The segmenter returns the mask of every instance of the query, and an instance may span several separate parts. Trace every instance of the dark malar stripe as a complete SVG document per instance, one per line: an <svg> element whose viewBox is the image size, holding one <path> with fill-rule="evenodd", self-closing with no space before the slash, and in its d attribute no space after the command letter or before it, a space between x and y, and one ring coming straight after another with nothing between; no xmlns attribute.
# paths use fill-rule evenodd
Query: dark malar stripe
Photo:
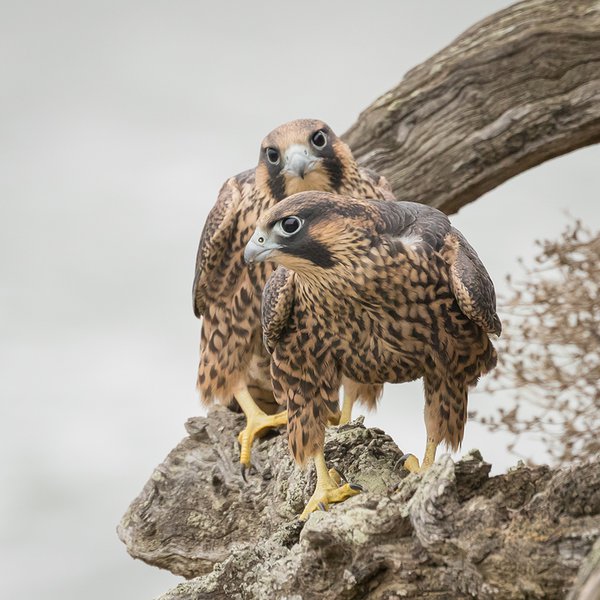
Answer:
<svg viewBox="0 0 600 600"><path fill-rule="evenodd" d="M290 246L292 247L283 247L280 251L285 253L303 258L310 261L314 264L323 268L329 268L333 267L335 263L331 253L325 245L311 238L306 244L302 244L300 247Z"/></svg>
<svg viewBox="0 0 600 600"><path fill-rule="evenodd" d="M331 147L328 147L329 152L326 152L323 161L323 165L328 174L331 186L336 192L340 192L345 176L343 164Z"/></svg>
<svg viewBox="0 0 600 600"><path fill-rule="evenodd" d="M286 187L284 175L281 173L275 174L270 172L268 180L268 184L272 195L277 201L284 199L286 196Z"/></svg>

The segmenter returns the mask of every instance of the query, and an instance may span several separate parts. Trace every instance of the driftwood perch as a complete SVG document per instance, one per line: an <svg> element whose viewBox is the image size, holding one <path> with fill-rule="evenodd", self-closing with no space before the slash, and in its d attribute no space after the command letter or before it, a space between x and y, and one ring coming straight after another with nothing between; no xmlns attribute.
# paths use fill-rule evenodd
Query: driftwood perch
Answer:
<svg viewBox="0 0 600 600"><path fill-rule="evenodd" d="M428 598L562 598L590 600L600 597L600 461L556 469L519 467L504 475L488 478L490 467L475 450L456 464L445 455L425 474L407 476L398 464L402 451L380 430L364 428L360 422L328 431L325 452L328 463L368 490L326 513L314 513L303 526L296 518L313 490L315 475L298 470L290 460L284 435L262 439L253 449L254 469L245 483L239 471L236 433L243 427L241 416L219 407L205 417L188 420L188 435L157 469L121 521L118 532L132 556L192 579L163 596L163 600L286 598L290 600ZM475 25L444 50L407 74L401 83L366 109L345 136L359 161L387 175L400 199L425 202L450 214L516 174L553 157L600 140L600 3L596 0L526 0Z"/></svg>
<svg viewBox="0 0 600 600"><path fill-rule="evenodd" d="M291 463L284 435L258 441L253 454L255 467L245 484L238 470L236 432L242 425L241 416L219 407L204 417L193 418L186 423L189 434L156 470L121 522L119 534L133 556L187 577L201 576L174 588L162 600L289 598L299 600L323 599L327 600L413 598L565 598L588 554L592 562L580 576L583 585L589 583L594 571L592 547L600 535L600 460L561 469L519 467L504 475L489 478L490 467L475 450L455 464L446 454L424 475L407 475L397 464L402 452L381 430L365 428L360 421L327 432L326 459L349 478L368 490L325 513L315 512L304 525L296 520L314 485L313 474L302 472Z"/></svg>

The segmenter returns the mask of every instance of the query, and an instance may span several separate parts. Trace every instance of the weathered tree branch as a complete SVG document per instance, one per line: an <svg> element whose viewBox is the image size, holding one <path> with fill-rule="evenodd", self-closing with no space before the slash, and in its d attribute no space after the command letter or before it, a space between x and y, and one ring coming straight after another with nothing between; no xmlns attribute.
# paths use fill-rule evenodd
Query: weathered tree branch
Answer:
<svg viewBox="0 0 600 600"><path fill-rule="evenodd" d="M401 598L564 598L600 532L600 459L582 465L557 469L520 467L504 475L488 478L490 467L475 450L458 463L443 455L425 475L409 475L399 468L400 449L382 432L356 423L328 431L325 451L328 462L368 490L325 513L314 513L304 526L296 519L314 486L313 478L293 466L284 435L256 443L253 456L256 467L245 484L238 471L235 432L242 426L241 417L220 406L205 417L192 418L187 425L189 435L157 469L120 524L119 533L132 555L187 577L209 573L177 587L161 600L294 598L332 600ZM578 582L584 590L595 584L593 554L589 566L583 568Z"/></svg>
<svg viewBox="0 0 600 600"><path fill-rule="evenodd" d="M398 86L382 96L363 112L344 137L361 162L385 175L390 181L399 199L428 203L450 214L513 176L549 159L600 141L600 4L595 0L526 0L489 17L468 30L449 46L407 74Z"/></svg>
<svg viewBox="0 0 600 600"><path fill-rule="evenodd" d="M298 534L297 518L313 492L316 480L313 474L304 472L295 466L289 454L286 436L278 436L254 444L252 455L253 468L245 483L239 467L239 448L235 434L245 426L243 416L218 406L205 418L191 418L185 426L189 434L154 472L138 498L131 504L118 529L119 535L133 556L188 578L211 571L215 563L226 560L234 546L269 538L277 532L284 537L287 525ZM403 476L399 460L403 454L389 436L378 430L355 426L342 428L335 433L336 444L327 441L325 449L328 462L351 480L374 492L383 493ZM334 434L330 430L327 440Z"/></svg>

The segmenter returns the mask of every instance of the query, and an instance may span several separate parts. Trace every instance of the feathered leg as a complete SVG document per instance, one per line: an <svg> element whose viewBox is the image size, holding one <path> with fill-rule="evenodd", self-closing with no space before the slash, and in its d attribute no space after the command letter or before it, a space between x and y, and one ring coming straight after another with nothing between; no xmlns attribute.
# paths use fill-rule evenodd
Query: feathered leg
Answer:
<svg viewBox="0 0 600 600"><path fill-rule="evenodd" d="M339 421L339 425L346 425L351 421L352 413L353 406L356 400L356 394L353 394L344 390L344 394L342 408L340 415Z"/></svg>
<svg viewBox="0 0 600 600"><path fill-rule="evenodd" d="M247 423L245 429L240 432L238 439L240 446L240 462L244 470L250 465L251 449L254 438L260 436L265 430L282 426L287 424L287 411L285 410L272 415L268 415L259 408L250 394L245 385L237 389L234 393L235 397L246 417Z"/></svg>
<svg viewBox="0 0 600 600"><path fill-rule="evenodd" d="M288 422L288 437L291 453L297 463L302 466L312 457L315 465L317 479L316 488L299 519L306 520L311 513L318 509L326 510L329 504L340 502L358 493L363 489L358 485L345 483L334 469L328 470L323 452L325 426L338 414L340 379L335 362L328 354L321 352L320 358L303 356L302 351L294 352L291 357L280 357L276 350L271 363L274 395L278 402L287 406ZM319 338L315 335L312 340Z"/></svg>
<svg viewBox="0 0 600 600"><path fill-rule="evenodd" d="M444 440L453 451L458 449L462 441L466 419L467 401L467 387L464 382L452 380L444 380L434 373L429 373L424 376L425 400L425 420L427 435L426 451L421 466L414 455L405 455L404 466L408 471L417 472L426 470L434 463L437 447Z"/></svg>
<svg viewBox="0 0 600 600"><path fill-rule="evenodd" d="M362 404L366 406L368 410L376 408L377 402L381 395L383 390L383 386L379 384L362 384L347 378L343 378L343 385L344 395L341 413L339 413L339 420L337 424L342 425L348 424L351 420L353 407L357 399L360 397Z"/></svg>
<svg viewBox="0 0 600 600"><path fill-rule="evenodd" d="M327 469L323 451L321 451L313 457L317 476L317 484L314 492L300 517L301 520L306 520L311 513L318 509L327 510L329 504L341 502L352 496L357 495L363 488L359 485L346 483L342 484L342 480L335 469Z"/></svg>

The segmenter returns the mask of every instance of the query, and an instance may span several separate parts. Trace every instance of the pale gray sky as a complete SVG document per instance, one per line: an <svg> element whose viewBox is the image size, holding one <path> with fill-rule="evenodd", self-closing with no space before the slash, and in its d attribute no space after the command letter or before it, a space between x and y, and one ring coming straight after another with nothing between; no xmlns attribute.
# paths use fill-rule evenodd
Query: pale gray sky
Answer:
<svg viewBox="0 0 600 600"><path fill-rule="evenodd" d="M190 292L197 242L205 218L224 179L255 164L261 138L277 125L298 117L322 118L341 134L370 102L398 82L406 71L431 55L479 19L510 3L498 1L354 2L345 1L292 3L112 1L3 2L0 21L0 328L0 448L4 460L0 472L0 534L5 598L153 598L176 583L177 578L130 559L114 533L116 524L153 469L184 434L183 421L201 411L194 387L199 325L192 313ZM600 150L595 146L554 161L514 179L462 211L454 221L475 246L498 284L520 256L531 256L534 237L554 236L562 229L564 209L599 228ZM403 449L421 453L423 447L422 398L419 385L390 386L379 409L367 422L387 429ZM478 447L501 470L515 462L504 453L504 439L469 423L464 448ZM492 405L493 400L477 394L472 403Z"/></svg>

